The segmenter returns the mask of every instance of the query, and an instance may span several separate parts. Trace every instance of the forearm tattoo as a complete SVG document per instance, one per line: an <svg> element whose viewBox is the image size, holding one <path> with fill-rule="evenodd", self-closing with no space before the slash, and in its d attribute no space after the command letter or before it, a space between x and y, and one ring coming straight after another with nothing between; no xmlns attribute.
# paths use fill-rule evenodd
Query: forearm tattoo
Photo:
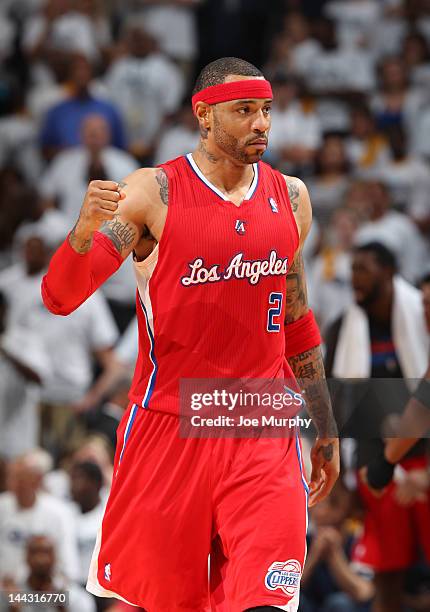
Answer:
<svg viewBox="0 0 430 612"><path fill-rule="evenodd" d="M307 410L317 431L319 437L337 437L337 428L332 409L331 402L326 380L321 350L318 346L288 359L291 368L300 388L306 403ZM324 453L325 460L331 460L327 457L332 456L333 450L327 447Z"/></svg>
<svg viewBox="0 0 430 612"><path fill-rule="evenodd" d="M100 229L100 232L106 235L111 241L116 249L121 255L125 256L129 248L135 240L137 233L135 228L130 223L121 221L119 215L117 215L110 221L105 221Z"/></svg>
<svg viewBox="0 0 430 612"><path fill-rule="evenodd" d="M82 254L89 252L92 246L93 238L92 236L88 238L79 238L76 234L76 230L78 223L78 221L72 230L69 235L69 242L72 247L77 253Z"/></svg>
<svg viewBox="0 0 430 612"><path fill-rule="evenodd" d="M169 197L169 191L168 178L166 173L163 169L159 169L156 174L156 180L159 185L160 189L159 191L162 202L167 206Z"/></svg>

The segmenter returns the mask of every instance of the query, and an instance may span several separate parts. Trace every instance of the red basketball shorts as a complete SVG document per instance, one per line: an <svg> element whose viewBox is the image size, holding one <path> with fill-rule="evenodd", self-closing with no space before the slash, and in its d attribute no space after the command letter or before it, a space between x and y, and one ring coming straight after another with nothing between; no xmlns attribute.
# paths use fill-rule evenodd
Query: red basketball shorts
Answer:
<svg viewBox="0 0 430 612"><path fill-rule="evenodd" d="M92 560L87 589L98 596L119 598L152 612L210 612L241 612L251 607L270 605L291 612L298 610L300 580L305 557L307 518L307 488L301 460L301 448L298 438L276 439L181 439L178 434L178 418L171 415L149 411L132 404L125 413L117 432L118 442L111 490ZM208 576L208 558L210 554L210 580Z"/></svg>
<svg viewBox="0 0 430 612"><path fill-rule="evenodd" d="M394 495L396 485L393 481L384 491L381 497L376 497L360 479L359 491L366 510L363 533L354 548L353 555L353 560L369 566L376 571L383 572L407 569L417 561L421 551L430 563L430 494L426 501L418 501L408 506L400 505ZM427 467L427 460L424 456L404 460L401 465L407 470Z"/></svg>

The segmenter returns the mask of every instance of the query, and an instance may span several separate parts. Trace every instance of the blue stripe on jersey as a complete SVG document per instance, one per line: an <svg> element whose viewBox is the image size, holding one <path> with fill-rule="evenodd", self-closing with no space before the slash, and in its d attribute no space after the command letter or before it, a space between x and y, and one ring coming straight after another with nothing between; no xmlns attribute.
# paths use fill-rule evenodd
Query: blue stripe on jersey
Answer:
<svg viewBox="0 0 430 612"><path fill-rule="evenodd" d="M158 365L156 361L155 354L154 350L155 346L153 334L149 324L149 320L147 311L139 293L139 299L145 318L146 323L146 327L150 342L150 351L149 355L153 365L153 369L149 379L148 385L141 405L145 408L147 408L154 389L157 371L158 371Z"/></svg>
<svg viewBox="0 0 430 612"><path fill-rule="evenodd" d="M121 462L126 446L136 415L138 410L138 406L137 404L133 404L133 405L129 418L124 435L123 445L120 456L119 460L119 464Z"/></svg>

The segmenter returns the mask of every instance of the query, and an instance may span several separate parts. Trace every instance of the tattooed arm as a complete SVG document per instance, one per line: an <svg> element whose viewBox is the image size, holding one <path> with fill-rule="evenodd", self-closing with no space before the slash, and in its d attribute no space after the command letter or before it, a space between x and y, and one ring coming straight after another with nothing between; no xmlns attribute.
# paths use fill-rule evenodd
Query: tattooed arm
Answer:
<svg viewBox="0 0 430 612"><path fill-rule="evenodd" d="M320 345L288 358L290 366L303 394L308 412L317 431L317 439L311 451L312 468L309 505L313 505L328 495L335 483L339 473L339 442L326 380ZM308 192L301 180L290 177L285 177L292 209L297 223L300 239L300 245L286 279L286 300L285 325L295 322L308 313L308 306L306 282L302 252L303 244L309 231L312 217L311 207Z"/></svg>
<svg viewBox="0 0 430 612"><path fill-rule="evenodd" d="M121 183L109 181L92 181L89 186L80 213L79 218L68 238L53 255L47 273L42 282L42 296L46 307L55 314L66 315L76 309L112 275L116 272L126 257L150 236L152 243L160 238L166 216L168 196L168 186L167 177L162 169L142 169L133 173Z"/></svg>

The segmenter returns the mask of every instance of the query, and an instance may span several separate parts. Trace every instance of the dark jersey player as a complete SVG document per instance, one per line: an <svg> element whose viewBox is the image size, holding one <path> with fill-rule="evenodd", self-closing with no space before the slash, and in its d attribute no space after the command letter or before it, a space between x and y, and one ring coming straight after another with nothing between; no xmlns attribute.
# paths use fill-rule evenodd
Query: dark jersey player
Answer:
<svg viewBox="0 0 430 612"><path fill-rule="evenodd" d="M128 408L119 427L112 488L93 557L87 589L99 596L114 596L153 612L198 611L297 610L304 561L307 503L314 504L328 495L339 472L338 441L324 377L317 326L308 308L301 250L312 220L308 192L300 180L282 175L260 160L266 148L270 126L271 88L259 70L243 60L223 57L204 68L196 83L192 104L202 134L197 151L153 169L140 169L119 184L107 181L91 182L75 227L53 257L42 287L44 302L51 311L64 316L76 308L112 274L133 251L138 290L139 355ZM312 470L309 488L303 470L298 437L202 439L179 437L179 381L185 379L289 379L294 375L298 380L318 435L311 452ZM288 278L298 286L293 298L285 299ZM211 566L208 585L208 554Z"/></svg>

